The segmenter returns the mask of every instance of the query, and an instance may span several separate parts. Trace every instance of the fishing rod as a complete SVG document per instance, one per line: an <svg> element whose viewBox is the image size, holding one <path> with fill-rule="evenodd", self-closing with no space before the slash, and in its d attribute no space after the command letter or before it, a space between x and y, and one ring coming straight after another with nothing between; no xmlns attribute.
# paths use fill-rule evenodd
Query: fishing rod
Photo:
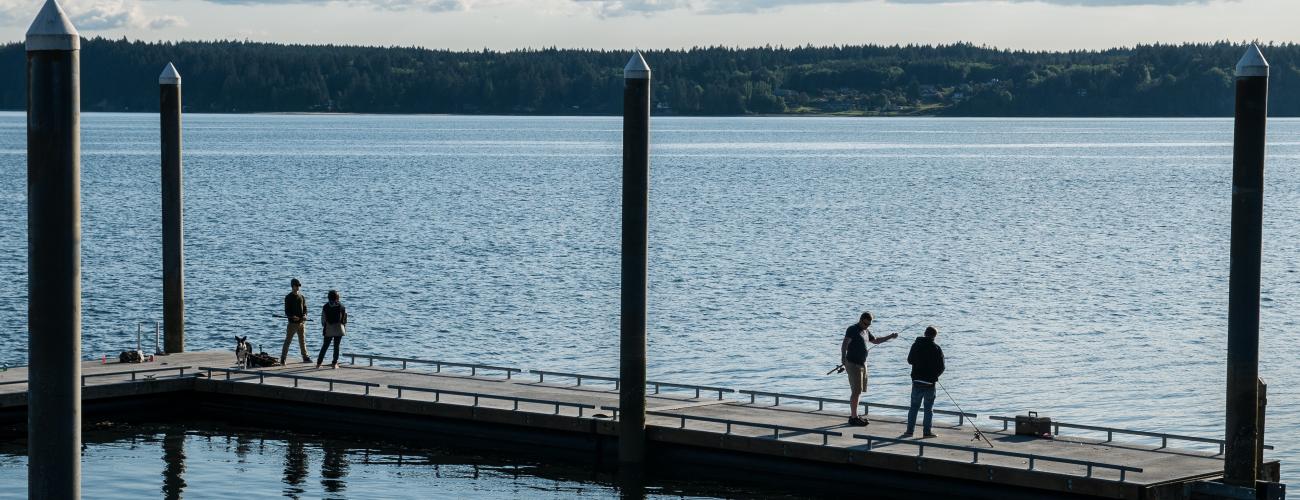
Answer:
<svg viewBox="0 0 1300 500"><path fill-rule="evenodd" d="M287 317L283 315L273 313L272 317L282 319L287 319ZM304 322L313 322L313 321L310 317L304 316L303 319Z"/></svg>
<svg viewBox="0 0 1300 500"><path fill-rule="evenodd" d="M927 319L916 322L896 331L895 333L900 333L910 329L928 321L928 317ZM828 375L843 373L846 369L842 363L826 373ZM868 347L867 352L869 355L869 351L882 344L873 344L872 346Z"/></svg>
<svg viewBox="0 0 1300 500"><path fill-rule="evenodd" d="M971 424L975 431L975 437L971 440L976 440L981 439L991 447L989 448L995 448L994 444L985 436L973 419L971 419ZM955 400L942 384L936 381L936 385L940 387L945 394L958 410L961 413L965 413L963 409L959 406Z"/></svg>

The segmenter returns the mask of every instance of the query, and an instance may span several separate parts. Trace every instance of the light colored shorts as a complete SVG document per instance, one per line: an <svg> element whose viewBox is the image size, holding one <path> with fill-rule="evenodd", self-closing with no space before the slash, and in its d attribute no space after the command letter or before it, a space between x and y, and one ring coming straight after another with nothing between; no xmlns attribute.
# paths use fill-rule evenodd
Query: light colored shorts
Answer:
<svg viewBox="0 0 1300 500"><path fill-rule="evenodd" d="M851 390L859 393L864 392L867 386L867 371L864 363L862 365L846 361L845 366Z"/></svg>

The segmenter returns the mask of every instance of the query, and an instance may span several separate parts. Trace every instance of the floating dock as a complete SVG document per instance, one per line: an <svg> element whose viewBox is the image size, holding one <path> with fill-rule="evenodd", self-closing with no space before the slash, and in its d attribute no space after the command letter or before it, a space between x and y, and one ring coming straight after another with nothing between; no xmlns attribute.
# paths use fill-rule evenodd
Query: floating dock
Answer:
<svg viewBox="0 0 1300 500"><path fill-rule="evenodd" d="M852 491L886 498L925 494L975 498L1071 498L1190 499L1197 483L1222 477L1224 465L1221 440L1091 425L1056 423L1054 440L1014 435L1004 417L935 411L935 439L904 438L905 407L865 402L871 424L863 428L846 426L847 401L733 388L651 381L647 383L647 436L652 469L700 477L756 479L810 492ZM88 362L83 365L83 412L88 420L123 414L223 420L244 424L345 432L403 441L437 442L553 455L612 464L617 454L618 380L611 377L464 363L345 353L339 369L297 363L265 369L236 369L230 352L194 352L158 357L155 362L132 364ZM27 369L19 367L0 373L0 424L9 432L26 432ZM972 440L976 420L996 448ZM1278 463L1270 460L1264 467L1276 482ZM1070 437L1071 432L1095 437Z"/></svg>

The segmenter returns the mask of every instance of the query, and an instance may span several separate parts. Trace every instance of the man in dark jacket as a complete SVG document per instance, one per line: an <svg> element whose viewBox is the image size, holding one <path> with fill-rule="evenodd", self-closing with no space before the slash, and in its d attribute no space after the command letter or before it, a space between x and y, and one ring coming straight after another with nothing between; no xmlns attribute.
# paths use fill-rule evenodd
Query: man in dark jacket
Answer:
<svg viewBox="0 0 1300 500"><path fill-rule="evenodd" d="M916 338L910 350L907 360L912 367L911 376L913 381L907 427L904 437L912 437L918 410L924 403L923 437L927 438L936 437L931 428L936 385L939 377L945 370L943 351L935 342L938 333L936 327L930 326L925 330L924 337Z"/></svg>
<svg viewBox="0 0 1300 500"><path fill-rule="evenodd" d="M284 366L294 336L297 336L302 358L304 363L310 363L311 359L305 346L305 325L307 308L305 296L300 292L301 284L297 278L292 278L291 283L292 291L285 296L285 309L284 314L287 319L286 336L282 348L282 352L279 363Z"/></svg>

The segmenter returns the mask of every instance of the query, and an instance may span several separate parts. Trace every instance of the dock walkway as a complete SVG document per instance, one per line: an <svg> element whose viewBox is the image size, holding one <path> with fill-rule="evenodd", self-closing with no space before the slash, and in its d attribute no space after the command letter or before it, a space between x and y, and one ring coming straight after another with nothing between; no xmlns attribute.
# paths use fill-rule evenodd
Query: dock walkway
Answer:
<svg viewBox="0 0 1300 500"><path fill-rule="evenodd" d="M970 416L935 415L936 439L902 438L906 412L885 406L868 406L871 424L865 427L846 426L847 405L836 400L677 384L648 385L647 422L651 445L676 446L837 467L861 468L941 480L1014 486L1025 491L1105 498L1181 498L1184 483L1221 476L1224 456L1210 442L1209 449L1178 449L1179 439L1138 438L1152 444L1125 442L1121 432L1111 433L1113 440L1060 436L1049 440L1016 435L985 415L977 422L996 448L975 441ZM83 365L83 399L120 397L154 391L191 391L285 400L502 425L538 426L554 431L585 432L616 439L618 394L614 378L522 370L473 364L409 360L362 355L344 355L338 370L303 363L264 369L236 370L230 352L195 352L158 357L156 362L136 364L88 362ZM20 367L0 372L0 410L26 409L26 369Z"/></svg>

